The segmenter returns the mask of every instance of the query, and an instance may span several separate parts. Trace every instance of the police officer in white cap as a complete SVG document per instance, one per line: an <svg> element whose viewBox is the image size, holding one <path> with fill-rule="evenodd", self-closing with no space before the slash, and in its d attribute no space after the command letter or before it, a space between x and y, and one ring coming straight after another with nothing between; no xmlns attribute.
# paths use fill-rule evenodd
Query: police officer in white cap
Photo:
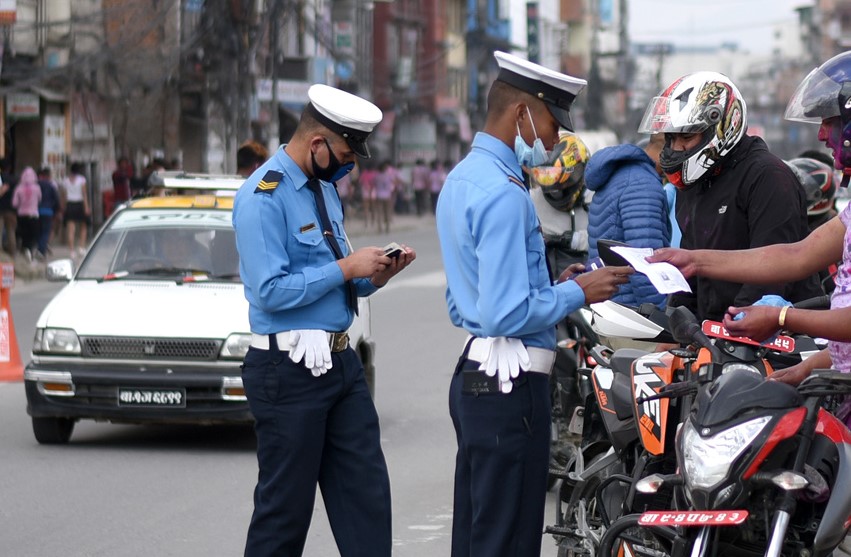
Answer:
<svg viewBox="0 0 851 557"><path fill-rule="evenodd" d="M367 247L349 253L343 226L343 211L333 183L352 169L356 157L369 158L367 138L383 116L380 110L368 101L329 86L313 85L308 92L309 100L291 142L280 149L248 178L236 195L233 218L252 335L251 346L245 358L242 377L248 401L255 418L259 474L254 496L255 506L248 533L245 556L301 556L313 512L317 481L320 487L341 556L390 556L392 543L390 494L387 469L380 445L378 419L357 353L349 345L346 333L356 311L357 296L369 296L416 258L414 250L405 246L398 258L388 258L380 247Z"/></svg>
<svg viewBox="0 0 851 557"><path fill-rule="evenodd" d="M555 325L584 304L605 300L613 295L631 272L629 267L605 267L552 286L546 265L544 243L536 213L524 180L524 169L546 163L561 128L573 131L569 107L586 82L501 52L495 54L500 71L489 92L485 129L476 135L470 153L449 173L437 205L437 225L447 281L447 300L451 322L469 333L450 385L450 411L459 444L456 460L452 545L452 557L526 557L540 555L548 471L551 417L548 384L556 347ZM563 276L581 268L574 265Z"/></svg>

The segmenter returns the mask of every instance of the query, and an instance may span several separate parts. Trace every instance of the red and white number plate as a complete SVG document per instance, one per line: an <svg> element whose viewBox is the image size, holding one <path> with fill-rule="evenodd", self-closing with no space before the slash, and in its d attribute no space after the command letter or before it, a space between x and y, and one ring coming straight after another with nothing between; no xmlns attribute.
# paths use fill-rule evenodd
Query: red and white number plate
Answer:
<svg viewBox="0 0 851 557"><path fill-rule="evenodd" d="M691 511L687 512L665 511L649 511L642 514L639 520L639 526L729 526L742 524L748 516L748 510L730 510L728 511Z"/></svg>
<svg viewBox="0 0 851 557"><path fill-rule="evenodd" d="M763 344L747 337L732 336L720 322L705 320L702 324L702 331L707 335L712 337L728 339L738 342L756 346L762 346ZM781 352L792 352L795 347L795 342L793 338L785 335L779 335L771 342L763 345L769 348Z"/></svg>

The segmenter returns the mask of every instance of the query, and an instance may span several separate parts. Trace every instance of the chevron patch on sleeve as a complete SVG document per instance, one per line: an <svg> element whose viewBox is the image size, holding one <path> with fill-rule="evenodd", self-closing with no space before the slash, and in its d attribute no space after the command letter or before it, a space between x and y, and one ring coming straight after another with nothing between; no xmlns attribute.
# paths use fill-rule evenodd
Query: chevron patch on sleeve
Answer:
<svg viewBox="0 0 851 557"><path fill-rule="evenodd" d="M283 176L281 172L269 170L255 188L254 193L266 193L271 194L277 187Z"/></svg>

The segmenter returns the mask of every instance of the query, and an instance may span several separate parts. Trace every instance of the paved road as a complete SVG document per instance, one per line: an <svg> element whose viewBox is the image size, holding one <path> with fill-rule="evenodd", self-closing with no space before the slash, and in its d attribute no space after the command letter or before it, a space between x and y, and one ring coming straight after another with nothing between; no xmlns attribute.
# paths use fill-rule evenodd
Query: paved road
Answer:
<svg viewBox="0 0 851 557"><path fill-rule="evenodd" d="M199 556L240 555L252 507L252 491L256 475L253 433L246 427L144 427L83 422L77 425L70 445L61 447L39 446L32 436L21 383L0 384L0 555L29 556ZM406 557L431 557L449 554L455 440L447 408L447 386L464 333L449 325L444 302L444 279L431 217L404 227L388 236L353 235L354 246L383 245L393 240L417 247L418 261L372 301L372 329L378 345L376 398L382 426L382 440L390 471L393 494L395 555ZM36 316L58 287L52 283L18 283L12 294L12 306L20 343L28 355ZM305 554L324 557L338 555L319 496ZM547 536L542 556L556 557L555 547ZM554 496L551 492L547 512L548 521L553 516Z"/></svg>

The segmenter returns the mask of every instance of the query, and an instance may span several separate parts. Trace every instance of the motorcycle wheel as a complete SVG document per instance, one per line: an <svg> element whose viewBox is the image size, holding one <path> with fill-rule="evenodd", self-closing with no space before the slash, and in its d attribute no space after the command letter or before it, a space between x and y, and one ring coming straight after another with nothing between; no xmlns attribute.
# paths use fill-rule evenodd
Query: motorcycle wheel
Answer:
<svg viewBox="0 0 851 557"><path fill-rule="evenodd" d="M564 536L558 543L558 557L592 557L596 555L600 540L605 530L605 526L599 505L605 505L606 513L610 519L617 518L627 489L618 489L618 483L612 483L604 490L602 502L597 499L598 489L602 482L611 475L623 473L623 463L617 460L612 466L603 470L583 483L567 481L562 484L560 495L562 502L568 504L560 522L577 532L576 536ZM585 467L589 467L604 457L606 452L600 451L590 457ZM576 504L572 506L568 503L575 498ZM575 490L581 490L577 498Z"/></svg>
<svg viewBox="0 0 851 557"><path fill-rule="evenodd" d="M642 527L637 524L641 514L631 514L622 517L612 523L610 527L603 535L600 542L598 557L621 557L628 554L637 557L670 557L672 548L671 544L677 534L672 528L656 527Z"/></svg>

